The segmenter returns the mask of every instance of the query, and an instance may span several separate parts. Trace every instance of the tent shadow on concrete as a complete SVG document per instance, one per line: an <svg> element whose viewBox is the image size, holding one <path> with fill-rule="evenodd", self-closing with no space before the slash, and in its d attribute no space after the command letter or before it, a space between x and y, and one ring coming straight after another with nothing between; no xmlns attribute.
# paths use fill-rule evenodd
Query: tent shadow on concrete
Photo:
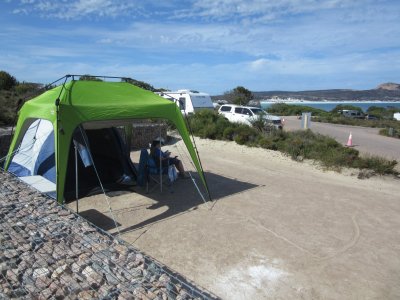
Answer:
<svg viewBox="0 0 400 300"><path fill-rule="evenodd" d="M114 220L106 215L95 209L90 209L79 213L80 216L102 229L107 231L108 230L115 228L115 225ZM117 227L121 226L121 224L117 222Z"/></svg>
<svg viewBox="0 0 400 300"><path fill-rule="evenodd" d="M167 210L160 214L138 223L119 230L121 234L137 230L145 227L154 223L157 223L194 210L204 203L190 179L180 179L174 183L170 191L166 186L163 192L157 190L147 194L144 189L138 187L137 192L156 201L153 205L147 207L146 209L153 210L166 206ZM246 191L260 186L258 185L232 178L225 177L216 173L205 172L211 195L213 201L206 202L209 208L213 207L217 201L235 194L247 192ZM195 178L197 183L201 182L198 174L191 175ZM134 200L132 200L132 204L134 205Z"/></svg>

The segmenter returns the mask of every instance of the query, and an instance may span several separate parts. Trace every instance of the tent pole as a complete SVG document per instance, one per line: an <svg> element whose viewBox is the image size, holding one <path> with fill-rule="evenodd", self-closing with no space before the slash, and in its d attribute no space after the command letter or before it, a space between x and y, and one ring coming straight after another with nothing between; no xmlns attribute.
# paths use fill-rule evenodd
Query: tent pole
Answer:
<svg viewBox="0 0 400 300"><path fill-rule="evenodd" d="M194 178L192 176L192 181L198 192L203 201L207 207L209 210L210 208L208 204L200 190Z"/></svg>
<svg viewBox="0 0 400 300"><path fill-rule="evenodd" d="M162 142L161 144L162 139L161 132L161 124L160 120L158 120L159 124L159 133L160 149L160 155L159 160L160 164L159 168L160 172L160 191L162 192L163 189L162 188L163 183L162 180L162 169L161 150Z"/></svg>
<svg viewBox="0 0 400 300"><path fill-rule="evenodd" d="M188 118L188 113L187 115L185 108L184 111L184 119L185 119L188 130L192 139L193 145L196 152L197 157L199 162L201 171L202 171L206 188L206 190L209 200L212 201L211 195L209 190L208 183L205 176L204 171L200 157L198 151L196 143L194 137L192 129ZM178 101L180 101L179 99Z"/></svg>
<svg viewBox="0 0 400 300"><path fill-rule="evenodd" d="M78 191L78 165L77 152L77 148L75 143L74 147L75 151L75 180L76 186L75 184L76 190L76 213L79 214L79 207L78 200L79 202Z"/></svg>

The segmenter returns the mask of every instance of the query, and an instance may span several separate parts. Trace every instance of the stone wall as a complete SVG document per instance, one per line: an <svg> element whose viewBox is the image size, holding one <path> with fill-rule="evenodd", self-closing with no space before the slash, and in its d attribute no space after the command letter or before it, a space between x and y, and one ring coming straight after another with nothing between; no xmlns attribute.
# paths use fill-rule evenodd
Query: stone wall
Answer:
<svg viewBox="0 0 400 300"><path fill-rule="evenodd" d="M182 299L218 299L216 297L179 274L120 239L105 232L71 211L7 173L0 172L0 299Z"/></svg>

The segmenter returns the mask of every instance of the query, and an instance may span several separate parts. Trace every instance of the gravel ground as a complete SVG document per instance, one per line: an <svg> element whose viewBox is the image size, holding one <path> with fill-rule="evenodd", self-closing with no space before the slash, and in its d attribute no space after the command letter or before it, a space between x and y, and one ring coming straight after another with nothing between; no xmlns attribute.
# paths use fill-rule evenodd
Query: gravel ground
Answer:
<svg viewBox="0 0 400 300"><path fill-rule="evenodd" d="M99 299L214 299L215 297L153 259L145 255L126 243L106 233L52 200L32 189L9 174L0 171L0 299Z"/></svg>

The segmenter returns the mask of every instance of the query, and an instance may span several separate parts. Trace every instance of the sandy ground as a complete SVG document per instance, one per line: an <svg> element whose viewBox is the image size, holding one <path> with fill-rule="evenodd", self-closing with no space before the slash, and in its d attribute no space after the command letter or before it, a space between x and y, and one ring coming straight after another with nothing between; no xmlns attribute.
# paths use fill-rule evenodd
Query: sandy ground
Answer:
<svg viewBox="0 0 400 300"><path fill-rule="evenodd" d="M157 187L148 194L140 187L135 188L136 193L115 193L109 200L122 238L202 286L224 299L400 299L400 179L385 177L376 177L362 181L349 170L340 173L326 171L308 162L295 162L277 152L237 145L232 142L213 141L195 139L206 174L213 201L205 204L190 179L178 180L171 188L165 187L162 193ZM80 200L80 213L95 223L116 234L105 196L94 196ZM188 169L193 168L187 161L181 142L164 146L183 158ZM132 159L138 162L138 153L132 153ZM200 185L197 174L193 173L196 182ZM75 208L75 203L70 203L71 208Z"/></svg>

